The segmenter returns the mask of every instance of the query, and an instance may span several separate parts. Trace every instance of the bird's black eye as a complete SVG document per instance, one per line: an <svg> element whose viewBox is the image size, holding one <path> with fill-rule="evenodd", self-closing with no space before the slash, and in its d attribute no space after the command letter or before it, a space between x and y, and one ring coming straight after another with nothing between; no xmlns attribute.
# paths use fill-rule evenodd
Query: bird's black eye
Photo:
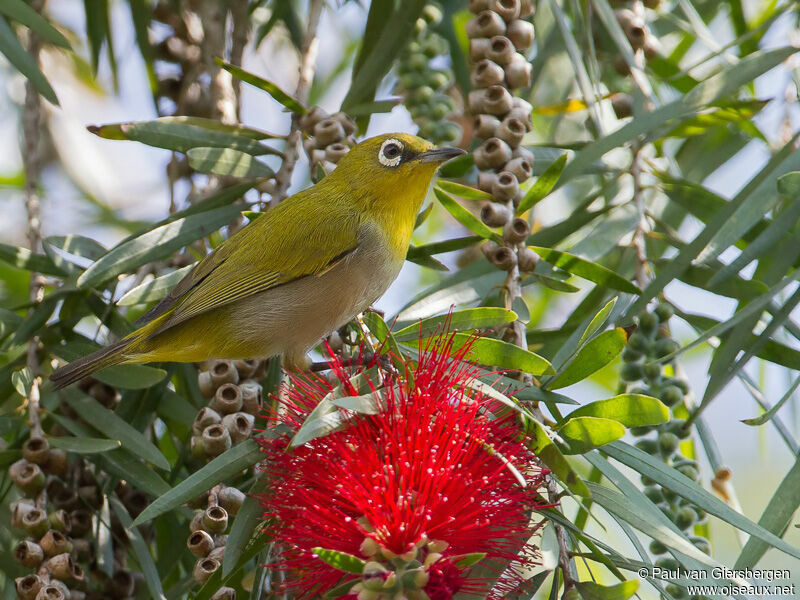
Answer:
<svg viewBox="0 0 800 600"><path fill-rule="evenodd" d="M378 157L380 163L385 166L390 167L396 167L400 162L402 157L403 147L402 143L397 140L391 138L386 140L385 140L381 146Z"/></svg>

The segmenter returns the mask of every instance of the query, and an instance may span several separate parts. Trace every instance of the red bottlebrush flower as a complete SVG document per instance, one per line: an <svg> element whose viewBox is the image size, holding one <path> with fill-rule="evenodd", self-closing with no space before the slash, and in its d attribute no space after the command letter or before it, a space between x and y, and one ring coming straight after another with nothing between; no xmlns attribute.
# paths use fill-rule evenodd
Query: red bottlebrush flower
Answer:
<svg viewBox="0 0 800 600"><path fill-rule="evenodd" d="M407 363L405 373L395 377L379 369L385 383L374 395L382 410L370 415L343 412L349 419L343 428L290 450L286 439L263 442L271 491L262 497L266 518L270 519L270 531L284 548L278 566L286 571L288 587L300 598L318 598L345 580L345 574L318 558L311 549L320 548L342 552L370 561L359 584L351 592L368 599L387 598L402 590L409 597L449 600L456 592L485 594L486 579L471 578L461 555L485 554L486 564L514 570L531 562L530 554L523 551L531 535L530 510L543 504L538 492L545 475L519 433L513 414L499 417L490 414L496 403L468 386L479 371L463 359L469 347L453 352L451 336L422 349L417 363ZM295 375L284 393L285 411L277 419L296 431L312 409L334 388L325 378ZM338 358L333 357L331 365L342 383L341 396L358 395Z"/></svg>

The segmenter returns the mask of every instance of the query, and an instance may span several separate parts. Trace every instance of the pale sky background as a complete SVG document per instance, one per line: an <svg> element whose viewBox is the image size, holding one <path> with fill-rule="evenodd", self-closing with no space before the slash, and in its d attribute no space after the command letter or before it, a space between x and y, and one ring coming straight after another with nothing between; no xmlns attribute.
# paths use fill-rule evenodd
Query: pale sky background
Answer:
<svg viewBox="0 0 800 600"><path fill-rule="evenodd" d="M131 218L154 220L164 216L169 205L164 168L170 153L131 142L103 140L85 131L85 125L148 119L155 115L143 64L135 44L127 3L112 2L112 15L121 89L118 94L106 95L92 93L71 79L64 55L50 54L44 59L45 70L63 105L51 111L51 122L56 135L57 150L69 170L91 194ZM722 455L734 472L735 484L746 515L755 521L794 459L770 425L755 429L739 421L759 414L758 408L737 380L728 387L705 413L717 440ZM110 246L123 235L120 231L89 225L81 211L80 192L59 172L49 171L44 174L43 227L45 235L80 233ZM21 98L22 80L18 75L9 75L8 65L0 62L0 149L0 174L12 173L20 168L17 125L18 113L12 98ZM328 71L337 64L341 51L340 31L345 28L353 38L360 36L366 14L352 1L334 13L326 11L322 20L318 71ZM257 53L248 48L243 66L291 91L294 87L296 56L286 41L274 41L276 35L265 41ZM704 184L723 196L730 197L769 159L762 142L752 142L722 169L710 176ZM777 97L755 120L769 138L774 138L785 112L784 91L791 80L789 69L783 66L755 81L758 97ZM271 131L286 132L289 118L265 93L243 84L243 123ZM665 290L668 297L691 312L699 312L725 320L735 306L735 302L676 283ZM0 187L0 240L7 243L24 244L24 211L20 193ZM378 305L392 315L419 287L420 267L407 263L400 277ZM774 366L751 361L748 371L764 385L765 395L772 404L781 396L795 374ZM76 0L51 1L48 6L56 19L85 36L82 3ZM396 107L391 114L373 117L369 134L396 131L415 132L416 128L403 107ZM710 354L697 351L681 360L697 396L702 396ZM740 549L729 527L714 523L715 553L723 562L731 563ZM769 47L785 46L796 34L788 21L775 25L764 43ZM564 205L557 196L544 201L536 216L546 223L564 218ZM339 79L321 102L323 107L334 112L347 90L349 74ZM583 402L611 395L593 384L581 384L565 392ZM761 566L792 568L800 579L800 563L774 550L762 561ZM800 437L795 403L779 413L795 435ZM683 342L693 339L693 333L674 319L673 330ZM306 167L297 169L293 182L294 189L307 184ZM100 80L106 89L111 87L107 64L103 61ZM690 223L681 230L685 239L693 237L698 223ZM800 546L800 535L793 526L786 540ZM791 109L796 129L799 111L796 104ZM718 39L721 43L730 34L720 29ZM727 261L737 254L733 250L722 256ZM707 483L709 470L702 474Z"/></svg>

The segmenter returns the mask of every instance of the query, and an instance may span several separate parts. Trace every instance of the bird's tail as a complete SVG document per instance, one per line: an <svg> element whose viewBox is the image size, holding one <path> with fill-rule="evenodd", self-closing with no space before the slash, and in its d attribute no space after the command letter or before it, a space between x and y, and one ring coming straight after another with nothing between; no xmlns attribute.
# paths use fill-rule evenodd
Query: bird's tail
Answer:
<svg viewBox="0 0 800 600"><path fill-rule="evenodd" d="M124 359L124 350L133 340L126 338L85 357L76 360L55 370L50 376L50 380L54 383L56 389L60 389L80 380L102 369L122 363Z"/></svg>

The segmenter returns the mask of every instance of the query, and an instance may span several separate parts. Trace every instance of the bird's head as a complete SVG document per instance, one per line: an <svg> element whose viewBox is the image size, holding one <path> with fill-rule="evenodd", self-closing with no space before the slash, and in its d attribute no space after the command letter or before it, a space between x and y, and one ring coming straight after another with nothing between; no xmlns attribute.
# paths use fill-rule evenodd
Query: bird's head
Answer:
<svg viewBox="0 0 800 600"><path fill-rule="evenodd" d="M426 190L436 170L443 162L465 153L461 149L449 147L437 148L429 142L419 137L401 133L392 133L366 139L351 149L349 153L341 159L334 173L337 178L348 183L354 191L363 192L385 208L394 201L407 203L412 200L422 202Z"/></svg>

